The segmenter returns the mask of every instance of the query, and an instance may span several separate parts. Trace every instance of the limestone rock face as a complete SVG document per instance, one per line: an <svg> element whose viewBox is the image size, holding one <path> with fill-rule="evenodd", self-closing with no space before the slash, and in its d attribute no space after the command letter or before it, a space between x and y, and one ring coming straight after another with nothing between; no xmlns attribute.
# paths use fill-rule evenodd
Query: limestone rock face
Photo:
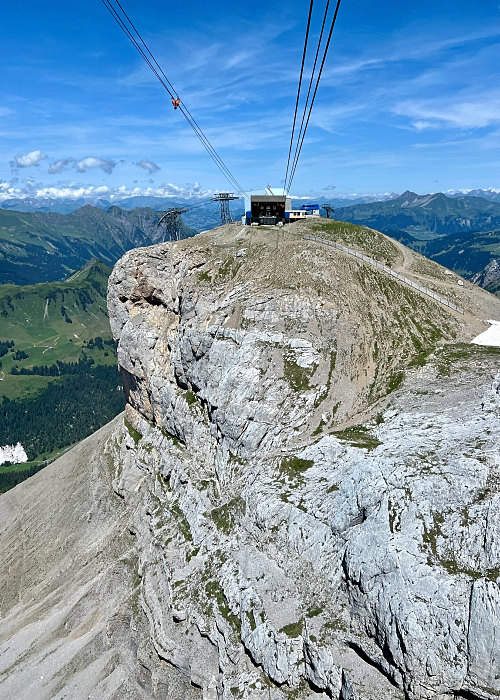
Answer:
<svg viewBox="0 0 500 700"><path fill-rule="evenodd" d="M124 419L118 419L97 449L111 456L113 479L102 487L101 500L123 514L128 535L135 540L126 558L134 565L113 613L130 621L128 637L149 651L126 677L131 697L275 700L329 698L340 700L495 698L500 692L500 555L499 502L500 355L495 351L458 342L478 334L477 310L500 311L500 302L479 289L462 317L345 254L302 240L300 229L246 231L236 226L177 243L130 251L115 267L109 286L109 311L128 403ZM403 266L400 246L374 236L371 254ZM447 291L446 275L438 273L435 284L439 295Z"/></svg>

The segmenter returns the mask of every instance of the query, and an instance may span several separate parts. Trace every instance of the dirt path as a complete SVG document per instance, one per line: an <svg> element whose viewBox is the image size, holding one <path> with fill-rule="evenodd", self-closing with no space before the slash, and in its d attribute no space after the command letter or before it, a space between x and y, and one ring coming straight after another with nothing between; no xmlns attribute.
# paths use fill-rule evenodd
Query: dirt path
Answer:
<svg viewBox="0 0 500 700"><path fill-rule="evenodd" d="M398 241L394 239L390 238L391 243L396 246L402 255L403 259L402 264L396 264L393 269L398 272L402 273L407 272L416 276L421 277L420 275L416 275L410 270L411 266L414 261L414 257L412 251Z"/></svg>

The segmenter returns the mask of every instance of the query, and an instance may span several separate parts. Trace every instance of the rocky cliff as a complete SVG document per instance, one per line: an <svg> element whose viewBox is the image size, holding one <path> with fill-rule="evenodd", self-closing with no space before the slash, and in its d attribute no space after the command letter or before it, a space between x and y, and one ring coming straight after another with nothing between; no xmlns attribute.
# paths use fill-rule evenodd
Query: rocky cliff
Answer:
<svg viewBox="0 0 500 700"><path fill-rule="evenodd" d="M492 293L498 293L500 286L500 260L495 257L488 265L471 277L471 281L481 287L486 289Z"/></svg>
<svg viewBox="0 0 500 700"><path fill-rule="evenodd" d="M109 286L109 309L127 401L126 414L0 501L7 513L0 538L7 592L2 601L0 698L20 697L19 688L30 688L37 698L180 698L277 700L327 697L343 700L391 698L494 698L500 694L500 581L499 476L500 358L499 351L467 344L484 327L480 318L500 317L500 300L373 231L348 225L324 224L320 234L365 252L465 308L463 317L354 257L302 238L304 227L296 224L283 231L230 226L180 242L131 251L115 267ZM35 528L33 507L38 513L42 534Z"/></svg>

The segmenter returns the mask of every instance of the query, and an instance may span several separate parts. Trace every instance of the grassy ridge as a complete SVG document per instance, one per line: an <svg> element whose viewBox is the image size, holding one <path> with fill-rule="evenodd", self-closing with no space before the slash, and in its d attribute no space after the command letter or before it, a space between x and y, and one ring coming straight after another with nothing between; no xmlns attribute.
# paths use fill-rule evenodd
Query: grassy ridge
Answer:
<svg viewBox="0 0 500 700"><path fill-rule="evenodd" d="M322 220L321 222L313 225L312 229L315 235L321 238L331 240L369 256L381 263L390 267L396 262L401 260L402 256L397 247L393 244L383 235L379 232L365 227L335 220Z"/></svg>

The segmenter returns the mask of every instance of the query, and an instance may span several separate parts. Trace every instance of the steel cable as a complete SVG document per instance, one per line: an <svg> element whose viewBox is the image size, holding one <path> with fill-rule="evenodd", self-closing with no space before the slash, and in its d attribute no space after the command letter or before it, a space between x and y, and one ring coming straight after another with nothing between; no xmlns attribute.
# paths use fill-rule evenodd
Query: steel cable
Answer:
<svg viewBox="0 0 500 700"><path fill-rule="evenodd" d="M284 183L284 192L286 195L286 184L287 180L291 154L293 143L295 128L297 114L301 88L304 67L306 55L309 32L313 8L313 4L314 0L311 0L310 4L308 20L306 30L300 75L299 77L299 81L292 129L287 164L286 173Z"/></svg>
<svg viewBox="0 0 500 700"><path fill-rule="evenodd" d="M220 165L226 172L226 177L229 177L232 184L236 186L241 195L245 192L232 175L208 140L185 104L181 101L179 107L186 119L207 149L213 157L219 161ZM173 99L174 94L179 100L179 95L165 74L146 44L136 27L130 19L118 0L114 0L118 6L141 42L157 67L161 74L165 79L172 92L166 88ZM163 82L142 51L134 40L136 46L162 84ZM106 0L108 3L114 1L112 0Z"/></svg>
<svg viewBox="0 0 500 700"><path fill-rule="evenodd" d="M337 3L328 38L325 48L320 68L316 82L315 87L308 114L301 139L299 148L292 167L292 171L289 180L288 185L289 189L291 186L299 158L307 129L318 88L331 39L333 31L336 21L341 0L337 0Z"/></svg>
<svg viewBox="0 0 500 700"><path fill-rule="evenodd" d="M161 74L165 79L172 92L169 96L173 97L172 93L174 94L176 98L180 98L178 94L151 52L137 29L126 13L119 1L120 0L114 0L118 6L141 42L157 67ZM201 128L197 123L185 104L181 101L179 107L191 126L195 125L202 137L205 138L209 146L212 150L214 154L232 177L229 171L224 164L205 136ZM239 183L233 178L234 185ZM238 184L239 191L244 192L239 186ZM113 0L105 0L108 2L112 2ZM141 50L141 55L144 55Z"/></svg>
<svg viewBox="0 0 500 700"><path fill-rule="evenodd" d="M327 19L330 2L330 0L327 0L327 2L320 33L312 70L302 116L301 123L297 140L294 156L292 163L292 172L293 170L293 164L297 156L300 141L304 126L304 124L312 86L316 69L317 62L321 46L325 24ZM286 186L286 180L285 182L285 188Z"/></svg>
<svg viewBox="0 0 500 700"><path fill-rule="evenodd" d="M116 9L112 4L113 0L101 0L117 23L126 35L171 97L171 99L179 98L178 94L153 55L118 0L114 0L141 43L144 47L145 51L130 30ZM245 191L237 181L226 166L185 105L182 101L179 106L181 112L221 172L236 189L240 195L244 195ZM153 64L145 52L150 55Z"/></svg>
<svg viewBox="0 0 500 700"><path fill-rule="evenodd" d="M172 99L178 95L156 60L139 34L130 20L128 19L130 24L143 44L146 50L151 56L158 69L165 79L167 84L162 79L157 71L127 27L114 8L112 8L110 0L102 0L113 16L141 55L169 94ZM237 190L242 195L244 191L225 165L212 146L197 124L193 124L191 119L186 115L185 110L190 114L188 110L181 107L181 111L188 122L222 173ZM124 11L124 16L128 17Z"/></svg>

